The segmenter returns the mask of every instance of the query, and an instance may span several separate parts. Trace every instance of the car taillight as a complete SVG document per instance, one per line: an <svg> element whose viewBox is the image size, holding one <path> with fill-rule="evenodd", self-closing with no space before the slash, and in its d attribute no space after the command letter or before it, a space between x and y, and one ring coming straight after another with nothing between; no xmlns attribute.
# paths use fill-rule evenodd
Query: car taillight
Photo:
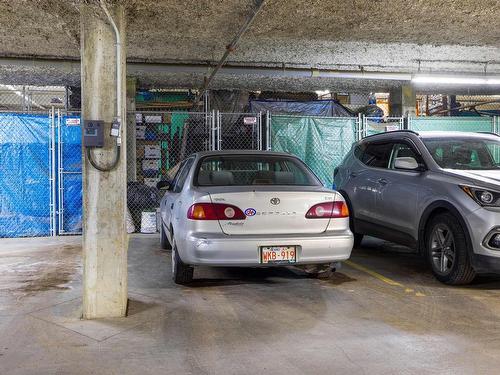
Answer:
<svg viewBox="0 0 500 375"><path fill-rule="evenodd" d="M187 215L188 219L197 220L246 220L246 215L239 208L233 205L213 203L196 203L191 206L188 211Z"/></svg>
<svg viewBox="0 0 500 375"><path fill-rule="evenodd" d="M326 202L317 204L311 207L307 212L305 217L309 219L330 218L344 218L349 216L349 211L347 206L345 202L339 201L332 202Z"/></svg>

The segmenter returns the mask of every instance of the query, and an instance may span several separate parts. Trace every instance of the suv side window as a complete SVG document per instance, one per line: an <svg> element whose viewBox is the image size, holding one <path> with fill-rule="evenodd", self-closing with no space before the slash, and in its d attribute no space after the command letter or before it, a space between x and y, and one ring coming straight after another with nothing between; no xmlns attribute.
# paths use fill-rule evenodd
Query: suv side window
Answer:
<svg viewBox="0 0 500 375"><path fill-rule="evenodd" d="M194 160L195 159L191 158L185 161L179 170L179 171L174 180L174 183L172 191L175 193L179 193L181 191L183 187L190 170Z"/></svg>
<svg viewBox="0 0 500 375"><path fill-rule="evenodd" d="M379 168L388 168L390 158L393 146L393 142L387 142L385 143L370 143L367 145L361 158L361 162L370 167Z"/></svg>
<svg viewBox="0 0 500 375"><path fill-rule="evenodd" d="M403 157L412 157L416 160L419 161L419 157L415 152L408 144L404 143L395 143L393 146L391 155L390 160L389 168L391 169L395 169L394 166L396 158Z"/></svg>

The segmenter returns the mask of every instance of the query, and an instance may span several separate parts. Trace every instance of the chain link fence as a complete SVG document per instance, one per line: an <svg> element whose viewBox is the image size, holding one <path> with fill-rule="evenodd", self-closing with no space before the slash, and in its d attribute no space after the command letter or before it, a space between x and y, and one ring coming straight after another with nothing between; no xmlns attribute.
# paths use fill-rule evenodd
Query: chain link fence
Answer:
<svg viewBox="0 0 500 375"><path fill-rule="evenodd" d="M327 187L333 187L333 169L339 165L358 137L358 118L348 117L328 117L294 116L275 115L270 117L268 124L268 149L274 151L287 152L299 157L304 161Z"/></svg>
<svg viewBox="0 0 500 375"><path fill-rule="evenodd" d="M364 116L360 118L359 124L361 124L361 128L360 131L363 137L390 131L400 130L404 129L405 118L399 117L364 117Z"/></svg>
<svg viewBox="0 0 500 375"><path fill-rule="evenodd" d="M8 85L0 84L0 111L6 111L30 113L48 112L51 108L62 109L66 108L67 97L66 88L62 86L30 86Z"/></svg>
<svg viewBox="0 0 500 375"><path fill-rule="evenodd" d="M135 180L128 182L127 204L129 213L128 222L128 232L156 232L156 213L161 197L161 192L156 188L159 181L166 180L171 181L174 177L180 162L192 153L216 149L216 134L214 126L214 113L186 112L143 111L134 113L136 125L135 138L136 142L135 173Z"/></svg>
<svg viewBox="0 0 500 375"><path fill-rule="evenodd" d="M58 195L57 199L58 235L80 234L82 230L82 161L81 120L79 112L69 112L57 111L55 120L57 127L57 191Z"/></svg>
<svg viewBox="0 0 500 375"><path fill-rule="evenodd" d="M217 113L217 121L216 125L218 137L218 150L242 150L246 149L255 150L262 150L262 113Z"/></svg>
<svg viewBox="0 0 500 375"><path fill-rule="evenodd" d="M54 148L53 137L55 129L48 112L32 114L18 113L0 113L0 237L26 237L47 236L54 234L55 226L53 212L55 205L55 196L52 192L55 178L53 159Z"/></svg>
<svg viewBox="0 0 500 375"><path fill-rule="evenodd" d="M353 142L373 134L400 129L485 132L500 132L499 117L410 117L406 118L324 117L277 115L265 113L191 112L142 111L131 114L136 131L128 135L135 139L135 155L129 156L129 166L134 168L134 173L129 174L128 184L129 232L156 232L156 213L162 193L156 188L160 180L172 180L181 161L194 152L213 150L246 149L265 149L292 153L304 160L326 186L332 187L333 170L350 150ZM52 107L49 111L33 113L0 112L0 237L44 236L82 233L82 157L80 112L71 113Z"/></svg>

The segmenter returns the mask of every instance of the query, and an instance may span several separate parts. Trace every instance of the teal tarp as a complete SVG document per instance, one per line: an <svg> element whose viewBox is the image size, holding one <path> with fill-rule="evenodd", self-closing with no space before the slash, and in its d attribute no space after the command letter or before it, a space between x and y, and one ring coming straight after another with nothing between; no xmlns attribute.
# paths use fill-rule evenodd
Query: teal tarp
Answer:
<svg viewBox="0 0 500 375"><path fill-rule="evenodd" d="M287 152L297 156L306 163L327 187L333 187L333 169L339 165L355 141L356 118L299 117L293 116L271 116L271 140L270 144L273 151Z"/></svg>

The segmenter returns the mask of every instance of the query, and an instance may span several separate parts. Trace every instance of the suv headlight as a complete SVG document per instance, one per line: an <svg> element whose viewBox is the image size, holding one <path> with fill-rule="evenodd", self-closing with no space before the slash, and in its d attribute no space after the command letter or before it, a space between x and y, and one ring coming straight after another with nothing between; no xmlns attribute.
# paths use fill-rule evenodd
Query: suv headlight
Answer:
<svg viewBox="0 0 500 375"><path fill-rule="evenodd" d="M467 186L461 185L460 188L468 195L477 202L480 206L499 207L500 205L500 192L498 192L478 187Z"/></svg>

